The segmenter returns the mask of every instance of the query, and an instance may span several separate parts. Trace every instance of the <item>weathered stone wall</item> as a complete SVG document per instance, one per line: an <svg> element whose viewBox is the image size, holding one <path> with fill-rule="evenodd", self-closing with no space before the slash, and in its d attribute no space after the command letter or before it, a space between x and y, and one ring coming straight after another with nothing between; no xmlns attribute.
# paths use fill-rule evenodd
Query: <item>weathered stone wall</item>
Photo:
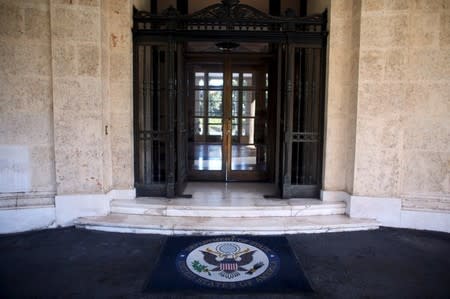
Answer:
<svg viewBox="0 0 450 299"><path fill-rule="evenodd" d="M132 24L132 1L128 0L103 0L102 3L108 3L109 7L108 23L109 33L109 50L110 54L109 58L110 74L109 80L110 88L111 112L111 122L110 122L112 166L112 183L113 189L127 189L134 188L133 160L133 129L132 90L132 34L131 30Z"/></svg>
<svg viewBox="0 0 450 299"><path fill-rule="evenodd" d="M90 193L100 193L104 192L103 163L103 113L102 80L100 71L101 59L101 46L100 42L101 28L101 16L100 1L67 1L51 0L51 32L53 79L53 101L55 144L57 194Z"/></svg>
<svg viewBox="0 0 450 299"><path fill-rule="evenodd" d="M355 167L353 194L366 196L393 197L403 198L403 207L410 209L431 209L450 210L450 38L450 0L376 1L363 0L362 4L359 73Z"/></svg>
<svg viewBox="0 0 450 299"><path fill-rule="evenodd" d="M55 145L58 194L87 193L104 193L114 188L124 189L133 187L132 164L131 65L131 2L127 0L105 1L79 1L52 1L52 42L54 71L53 76L53 87L55 130Z"/></svg>
<svg viewBox="0 0 450 299"><path fill-rule="evenodd" d="M39 1L12 1L0 0L0 191L2 200L0 206L22 205L21 199L29 199L26 204L48 204L53 202L56 189L55 178L53 128L51 62L49 2L45 0ZM11 192L21 192L12 197L7 194Z"/></svg>
<svg viewBox="0 0 450 299"><path fill-rule="evenodd" d="M322 13L326 7L329 11L329 30L327 72L326 116L325 135L323 189L329 191L343 191L352 192L353 184L354 155L356 119L357 87L358 77L359 47L360 1L356 0L325 0L321 1L308 1L308 14Z"/></svg>

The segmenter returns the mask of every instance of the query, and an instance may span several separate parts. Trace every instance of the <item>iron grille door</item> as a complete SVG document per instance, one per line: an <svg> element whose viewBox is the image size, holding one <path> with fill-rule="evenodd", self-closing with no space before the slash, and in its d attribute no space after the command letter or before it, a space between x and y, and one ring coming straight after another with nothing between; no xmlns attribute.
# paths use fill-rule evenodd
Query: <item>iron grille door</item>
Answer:
<svg viewBox="0 0 450 299"><path fill-rule="evenodd" d="M134 82L135 86L134 91L134 108L135 152L135 184L137 196L143 196L164 195L166 191L168 161L167 157L168 149L168 132L169 134L168 115L169 110L168 103L168 46L165 44L137 44L134 49L135 53L134 58Z"/></svg>
<svg viewBox="0 0 450 299"><path fill-rule="evenodd" d="M284 163L282 194L284 198L297 197L319 197L322 184L323 125L324 103L324 80L325 64L323 47L306 47L290 45L286 54L286 85L285 89L286 99L284 113L285 126L284 139Z"/></svg>

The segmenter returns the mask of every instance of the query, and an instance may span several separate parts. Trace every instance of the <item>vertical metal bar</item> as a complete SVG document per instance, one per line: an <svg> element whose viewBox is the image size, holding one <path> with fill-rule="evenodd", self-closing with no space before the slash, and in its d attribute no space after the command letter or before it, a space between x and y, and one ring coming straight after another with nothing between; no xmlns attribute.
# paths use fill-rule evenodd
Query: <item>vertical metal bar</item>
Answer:
<svg viewBox="0 0 450 299"><path fill-rule="evenodd" d="M308 108L307 127L307 131L311 133L313 129L312 126L313 112L314 88L314 62L313 49L309 48L308 51L309 60L308 58L310 77L310 93L308 99ZM307 184L311 184L312 176L312 153L313 149L311 143L309 143L310 147L309 145L307 152Z"/></svg>
<svg viewBox="0 0 450 299"><path fill-rule="evenodd" d="M186 143L184 139L185 126L184 101L184 72L183 53L182 55L183 48L181 44L178 44L176 53L177 57L177 63L176 67L177 75L176 85L177 91L176 97L177 101L177 146L176 145L177 151L177 188L176 193L180 195L183 193L184 186L186 174L186 166L185 168L186 160Z"/></svg>
<svg viewBox="0 0 450 299"><path fill-rule="evenodd" d="M275 182L276 186L279 186L280 180L279 176L281 175L279 171L280 167L280 142L281 120L281 108L282 94L281 90L282 64L282 45L279 43L277 51L277 73L276 108L275 131L276 129L275 142L275 154L273 157L275 160L275 165L274 169L275 173Z"/></svg>
<svg viewBox="0 0 450 299"><path fill-rule="evenodd" d="M140 132L143 132L143 136L142 141L144 144L143 162L144 172L143 183L145 184L149 183L148 180L148 163L147 150L148 152L147 135L146 131L147 129L147 116L148 118L147 109L147 100L151 91L149 83L150 79L148 76L149 68L147 64L147 46L143 46L144 50L143 55L143 86L142 109L143 110L138 113L143 114L142 119L143 121L141 129L140 127ZM152 161L150 155L150 166ZM150 184L151 182L151 174L150 176Z"/></svg>
<svg viewBox="0 0 450 299"><path fill-rule="evenodd" d="M309 130L315 134L316 130L315 124L317 116L316 109L317 104L316 89L316 83L317 85L316 78L317 74L316 73L316 60L315 49L311 49L312 61L312 94L311 98L312 102L311 107L311 116L312 118L310 124L311 129ZM316 150L315 148L317 144L315 142L311 144L311 149L310 153L311 157L310 162L310 184L315 184L316 180L315 178L316 174L316 167L317 163L315 154Z"/></svg>
<svg viewBox="0 0 450 299"><path fill-rule="evenodd" d="M318 187L322 189L323 180L322 176L323 154L324 131L325 95L326 62L327 42L327 27L328 13L326 10L322 15L322 43L320 61L320 90L319 113L319 126L318 131L319 135L318 142L318 156L319 156L317 168L318 170Z"/></svg>
<svg viewBox="0 0 450 299"><path fill-rule="evenodd" d="M175 134L174 130L175 122L174 108L176 101L175 78L175 49L176 45L175 41L171 40L170 39L168 47L168 57L166 65L167 72L168 78L168 98L167 105L168 103L166 122L169 134L167 136L166 155L167 164L166 181L166 196L170 198L175 196L175 145L174 147L175 139Z"/></svg>
<svg viewBox="0 0 450 299"><path fill-rule="evenodd" d="M303 80L302 71L303 66L302 55L302 49L296 49L296 56L298 54L298 59L295 65L298 76L297 80L298 84L298 88L297 93L298 95L297 100L298 104L297 109L297 126L295 131L298 133L301 131L301 125L302 115L301 117L303 99L302 94L302 78ZM296 179L295 184L301 183L299 177L301 158L300 153L301 155L301 147L304 145L297 141L296 146L297 147L296 156ZM301 172L300 175L301 177Z"/></svg>
<svg viewBox="0 0 450 299"><path fill-rule="evenodd" d="M225 58L223 78L224 79L223 94L222 100L224 104L223 103L222 127L225 134L223 134L223 154L225 165L225 180L228 180L231 171L232 147L232 139L231 135L232 127L231 123L232 119L232 111L231 107L232 97L231 93L232 87L232 76L231 57L226 54Z"/></svg>
<svg viewBox="0 0 450 299"><path fill-rule="evenodd" d="M158 182L161 182L161 155L160 146L162 138L161 137L161 63L161 50L159 46L155 48L156 59L154 62L155 66L154 71L156 87L155 89L156 93L154 100L155 100L154 105L155 105L154 114L153 112L155 126L154 131L158 131L158 139L155 148L156 152L155 159L154 163L156 164L156 177Z"/></svg>
<svg viewBox="0 0 450 299"><path fill-rule="evenodd" d="M292 138L293 116L293 86L294 64L294 53L292 45L288 44L287 49L287 60L286 67L287 65L286 89L286 93L287 103L285 111L285 152L285 161L284 180L283 197L286 198L292 196L290 191L291 187L292 155Z"/></svg>
<svg viewBox="0 0 450 299"><path fill-rule="evenodd" d="M133 125L134 129L134 166L135 182L135 186L137 189L136 183L141 182L140 173L140 164L139 157L140 159L139 128L139 115L138 117L139 109L139 105L141 89L140 90L141 79L139 76L139 50L140 46L135 41L133 44L133 53L134 51L133 60L133 67L134 75L133 88L134 86L133 95L133 113L134 121Z"/></svg>
<svg viewBox="0 0 450 299"><path fill-rule="evenodd" d="M153 131L153 123L152 118L153 120L152 110L154 98L154 88L155 88L153 80L153 67L154 60L152 55L153 46L149 46L151 47L146 47L145 53L146 57L148 54L148 61L145 66L146 72L148 73L147 76L149 90L148 95L149 100L147 104L148 108L144 109L145 117L149 117L149 121L148 128L145 129L149 131L148 138L145 142L149 148L149 157L146 157L145 160L149 167L150 183L154 183L153 171L154 167L153 154L153 142L154 138Z"/></svg>
<svg viewBox="0 0 450 299"><path fill-rule="evenodd" d="M311 82L310 77L310 58L309 53L307 48L303 49L304 53L304 77L305 85L304 108L305 111L303 115L304 115L302 132L307 133L309 129L308 122L311 116L309 107L310 103ZM308 180L308 152L311 146L308 142L303 144L301 162L302 160L302 184L307 184Z"/></svg>

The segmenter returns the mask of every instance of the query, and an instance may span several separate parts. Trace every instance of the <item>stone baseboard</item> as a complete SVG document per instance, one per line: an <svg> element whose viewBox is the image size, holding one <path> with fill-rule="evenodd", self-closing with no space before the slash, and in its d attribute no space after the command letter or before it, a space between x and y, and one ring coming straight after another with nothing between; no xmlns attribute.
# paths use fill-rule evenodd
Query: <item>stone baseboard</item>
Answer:
<svg viewBox="0 0 450 299"><path fill-rule="evenodd" d="M55 206L27 206L29 207L11 208L4 208L0 209L0 234L9 233L14 233L33 230L43 229L53 227L55 227L55 222L56 218L55 213Z"/></svg>
<svg viewBox="0 0 450 299"><path fill-rule="evenodd" d="M446 211L412 210L402 208L402 199L398 198L357 196L351 196L347 204L349 212L348 215L352 218L365 218L374 219L381 223L382 226L405 228L439 231L444 232L450 232L450 213Z"/></svg>
<svg viewBox="0 0 450 299"><path fill-rule="evenodd" d="M74 220L80 217L95 216L104 216L109 214L111 209L111 199L134 199L136 194L135 189L123 190L114 189L105 194L89 194L67 195L59 195L55 197L56 217L56 224L60 226L68 226L73 225Z"/></svg>

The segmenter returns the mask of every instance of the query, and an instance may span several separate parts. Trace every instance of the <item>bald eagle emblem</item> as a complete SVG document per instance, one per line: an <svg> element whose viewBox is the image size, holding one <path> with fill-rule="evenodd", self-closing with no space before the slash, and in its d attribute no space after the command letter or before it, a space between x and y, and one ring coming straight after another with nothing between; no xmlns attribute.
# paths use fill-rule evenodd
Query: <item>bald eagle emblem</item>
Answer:
<svg viewBox="0 0 450 299"><path fill-rule="evenodd" d="M210 265L214 267L208 271L215 272L219 272L219 275L228 279L231 279L238 276L243 272L248 275L252 275L257 269L265 265L263 262L258 262L249 267L247 266L253 262L253 256L256 250L251 250L248 248L242 249L237 244L231 243L224 243L217 246L215 250L208 247L204 250L200 250L203 255L203 260Z"/></svg>
<svg viewBox="0 0 450 299"><path fill-rule="evenodd" d="M194 243L184 249L178 253L176 261L179 272L186 278L198 284L209 287L228 288L226 289L247 287L264 281L271 278L280 266L278 255L266 246L254 241L237 237L218 237Z"/></svg>

